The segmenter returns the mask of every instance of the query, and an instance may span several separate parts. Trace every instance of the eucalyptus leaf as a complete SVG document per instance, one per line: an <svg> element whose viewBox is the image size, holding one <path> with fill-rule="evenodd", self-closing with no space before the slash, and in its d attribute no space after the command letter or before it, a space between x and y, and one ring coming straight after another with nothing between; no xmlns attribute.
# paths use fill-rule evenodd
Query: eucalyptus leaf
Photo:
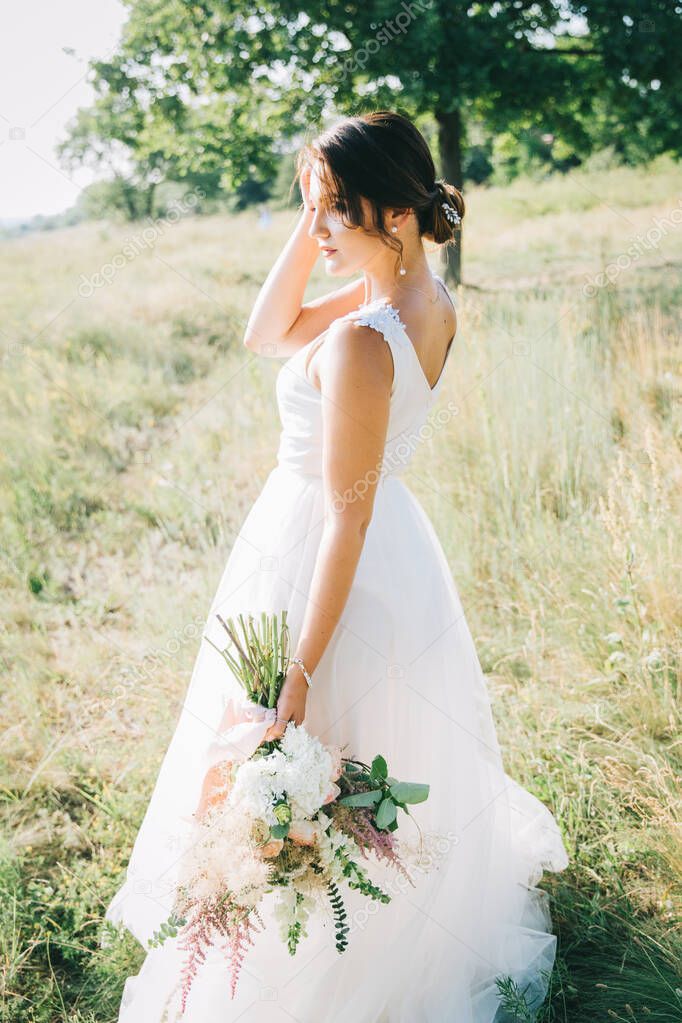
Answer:
<svg viewBox="0 0 682 1023"><path fill-rule="evenodd" d="M376 814L376 825L380 828L385 828L395 821L397 813L397 808L391 797L386 797L381 801Z"/></svg>
<svg viewBox="0 0 682 1023"><path fill-rule="evenodd" d="M342 805L353 806L370 806L377 803L382 798L382 790L369 790L369 791L357 793L337 799L337 802Z"/></svg>
<svg viewBox="0 0 682 1023"><path fill-rule="evenodd" d="M399 802L404 803L418 803L424 801L428 798L430 784L420 783L398 782L390 786L390 790L391 796Z"/></svg>

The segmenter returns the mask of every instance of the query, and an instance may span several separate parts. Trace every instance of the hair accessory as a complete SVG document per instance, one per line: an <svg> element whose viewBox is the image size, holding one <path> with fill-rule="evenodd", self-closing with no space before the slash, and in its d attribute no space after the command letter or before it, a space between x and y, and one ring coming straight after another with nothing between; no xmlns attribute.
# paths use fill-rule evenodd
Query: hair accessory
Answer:
<svg viewBox="0 0 682 1023"><path fill-rule="evenodd" d="M309 673L306 668L304 663L302 659L297 657L291 659L290 664L298 664L305 678L309 688L312 686L312 679Z"/></svg>
<svg viewBox="0 0 682 1023"><path fill-rule="evenodd" d="M458 212L447 202L442 202L441 205L450 224L454 226L461 223L461 218Z"/></svg>

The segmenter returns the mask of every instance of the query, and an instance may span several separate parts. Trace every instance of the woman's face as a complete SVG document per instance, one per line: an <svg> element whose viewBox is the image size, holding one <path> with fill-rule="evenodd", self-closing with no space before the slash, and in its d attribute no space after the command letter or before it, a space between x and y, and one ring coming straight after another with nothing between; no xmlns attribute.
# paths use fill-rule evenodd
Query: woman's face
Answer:
<svg viewBox="0 0 682 1023"><path fill-rule="evenodd" d="M326 273L331 276L350 277L367 268L386 248L379 237L370 234L363 228L352 228L346 227L332 209L327 209L324 203L320 202L320 180L314 167L310 176L309 199L309 208L314 211L308 234L316 240L324 258ZM366 224L371 222L371 207L363 197L361 201Z"/></svg>

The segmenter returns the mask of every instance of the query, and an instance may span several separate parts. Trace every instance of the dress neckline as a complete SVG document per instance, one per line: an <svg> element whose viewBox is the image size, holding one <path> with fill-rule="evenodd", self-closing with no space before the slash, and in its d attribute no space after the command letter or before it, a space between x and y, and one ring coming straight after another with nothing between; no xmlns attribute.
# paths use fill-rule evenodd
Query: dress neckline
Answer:
<svg viewBox="0 0 682 1023"><path fill-rule="evenodd" d="M404 340L410 349L420 377L427 392L430 396L435 397L437 393L444 376L450 352L456 336L456 332L449 341L444 360L440 373L435 384L431 387L418 357L417 352L404 324L400 318L399 310L386 298L382 297L358 306L357 311L374 308L380 306L386 309L392 320L402 332ZM304 357L303 362L303 379L318 395L321 393L308 377L307 371L308 359ZM326 331L312 339L295 354L299 355L308 349L326 333ZM442 279L432 271L433 278L443 287L455 309L455 305Z"/></svg>
<svg viewBox="0 0 682 1023"><path fill-rule="evenodd" d="M412 353L414 361L429 394L435 396L443 379L449 356L455 337L456 332L449 341L440 373L433 387L430 384L418 357L416 349L399 314L399 310L386 298L382 297L358 306L359 310L371 309L377 306L384 307L403 334L405 340ZM447 293L445 286L441 279L432 271L433 278L443 286Z"/></svg>

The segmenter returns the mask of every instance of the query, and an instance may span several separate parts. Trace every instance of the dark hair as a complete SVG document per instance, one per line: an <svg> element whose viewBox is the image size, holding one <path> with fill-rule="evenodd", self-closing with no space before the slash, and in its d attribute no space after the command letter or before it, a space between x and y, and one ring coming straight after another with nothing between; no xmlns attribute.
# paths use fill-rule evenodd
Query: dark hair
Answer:
<svg viewBox="0 0 682 1023"><path fill-rule="evenodd" d="M420 235L441 245L453 242L458 225L447 217L443 204L447 204L461 219L466 211L463 196L457 188L442 179L436 179L435 167L426 139L406 116L390 111L378 111L362 115L345 118L304 146L298 154L296 178L299 178L305 166L320 161L319 173L323 200L342 220L346 227L362 227L381 235L389 246L402 255L402 243L384 229L383 214L386 209L413 209L417 219ZM373 223L367 228L361 203L361 196L370 202Z"/></svg>

